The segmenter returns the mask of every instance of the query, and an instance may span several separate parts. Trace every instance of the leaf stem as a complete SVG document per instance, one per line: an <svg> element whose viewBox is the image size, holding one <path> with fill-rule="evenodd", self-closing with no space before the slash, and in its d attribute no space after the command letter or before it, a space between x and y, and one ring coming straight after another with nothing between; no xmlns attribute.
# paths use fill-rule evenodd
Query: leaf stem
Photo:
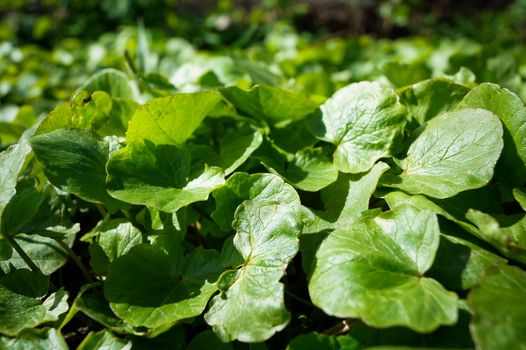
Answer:
<svg viewBox="0 0 526 350"><path fill-rule="evenodd" d="M314 307L314 305L312 303L305 299L300 297L293 293L285 289L285 294L286 294L293 299L305 305L310 307Z"/></svg>
<svg viewBox="0 0 526 350"><path fill-rule="evenodd" d="M347 334L351 329L356 320L351 318L349 318L344 320L324 331L325 334L332 335L340 335Z"/></svg>
<svg viewBox="0 0 526 350"><path fill-rule="evenodd" d="M2 235L6 241L10 244L29 267L33 272L41 273L40 269L38 267L32 260L25 252L15 239L9 235Z"/></svg>
<svg viewBox="0 0 526 350"><path fill-rule="evenodd" d="M87 269L78 256L63 240L59 239L56 240L63 249L67 252L69 256L75 263L79 268L81 271L83 275L90 283L95 281L94 280L90 274Z"/></svg>

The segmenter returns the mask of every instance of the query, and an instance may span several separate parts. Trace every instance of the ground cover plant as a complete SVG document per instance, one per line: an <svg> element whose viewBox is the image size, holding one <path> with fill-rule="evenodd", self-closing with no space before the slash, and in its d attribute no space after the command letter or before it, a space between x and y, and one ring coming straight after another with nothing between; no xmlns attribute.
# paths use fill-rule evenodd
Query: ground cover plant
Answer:
<svg viewBox="0 0 526 350"><path fill-rule="evenodd" d="M286 25L276 25L263 42L238 51L202 51L180 38L169 38L140 26L104 36L87 46L68 39L50 53L34 47L5 43L0 46L1 63L0 185L0 348L85 349L366 349L448 348L523 349L526 343L526 188L525 49L521 46L485 46L469 39L425 41L420 38L377 41L370 38L309 40Z"/></svg>

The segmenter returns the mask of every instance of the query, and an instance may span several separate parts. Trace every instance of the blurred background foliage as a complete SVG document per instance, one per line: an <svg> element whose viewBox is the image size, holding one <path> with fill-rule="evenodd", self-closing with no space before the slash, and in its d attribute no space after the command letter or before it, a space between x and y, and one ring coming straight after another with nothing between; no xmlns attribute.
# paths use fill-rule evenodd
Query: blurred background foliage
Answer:
<svg viewBox="0 0 526 350"><path fill-rule="evenodd" d="M194 91L232 84L246 89L256 84L269 84L299 91L322 101L339 88L356 81L376 80L387 86L399 88L433 77L443 77L465 84L492 81L510 89L526 100L526 0L461 1L389 0L156 0L0 0L0 144L16 141L23 131L61 102L70 99L74 92L90 83L102 89L118 81L137 86L138 101L179 91ZM118 74L96 74L107 68L119 70Z"/></svg>

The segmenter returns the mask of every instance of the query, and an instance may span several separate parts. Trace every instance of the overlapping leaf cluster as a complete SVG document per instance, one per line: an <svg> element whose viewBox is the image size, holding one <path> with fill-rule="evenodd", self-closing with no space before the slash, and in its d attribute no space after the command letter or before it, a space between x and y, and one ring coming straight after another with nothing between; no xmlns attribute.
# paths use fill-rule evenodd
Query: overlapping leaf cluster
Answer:
<svg viewBox="0 0 526 350"><path fill-rule="evenodd" d="M247 89L234 85L183 93L156 85L156 95L139 80L116 70L105 70L91 78L70 101L59 105L0 155L0 330L2 347L32 346L68 348L61 332L82 321L94 326L78 349L117 348L197 348L214 345L232 348L231 342L284 344L293 349L315 344L330 349L393 345L493 348L524 348L526 311L521 302L526 296L526 189L526 106L516 94L494 83L473 84L458 76L428 79L396 89L386 82L366 81L347 84L327 97L311 96L263 83ZM80 272L74 279L64 272L66 267ZM333 328L344 319L341 330ZM265 72L251 67L253 74Z"/></svg>

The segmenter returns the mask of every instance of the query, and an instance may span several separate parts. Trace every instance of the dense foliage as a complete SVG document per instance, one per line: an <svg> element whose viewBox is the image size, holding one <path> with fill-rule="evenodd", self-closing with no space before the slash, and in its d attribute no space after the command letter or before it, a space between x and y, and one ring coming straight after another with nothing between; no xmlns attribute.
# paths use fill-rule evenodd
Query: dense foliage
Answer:
<svg viewBox="0 0 526 350"><path fill-rule="evenodd" d="M0 348L84 349L268 349L457 348L524 349L526 342L526 144L526 48L503 41L485 45L469 39L424 39L419 37L377 41L365 36L351 39L331 38L313 40L284 24L275 24L261 43L227 50L204 51L182 39L169 37L161 32L129 27L89 43L76 39L63 40L51 50L7 40L0 45L0 172Z"/></svg>

